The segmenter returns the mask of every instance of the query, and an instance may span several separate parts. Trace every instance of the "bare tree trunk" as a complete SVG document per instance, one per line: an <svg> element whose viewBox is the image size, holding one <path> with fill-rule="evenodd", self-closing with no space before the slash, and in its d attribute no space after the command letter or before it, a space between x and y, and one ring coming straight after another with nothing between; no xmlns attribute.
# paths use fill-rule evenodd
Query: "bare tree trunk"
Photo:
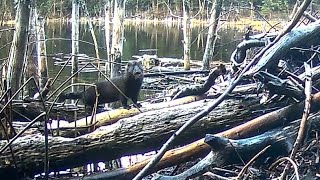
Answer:
<svg viewBox="0 0 320 180"><path fill-rule="evenodd" d="M55 17L56 15L56 2L57 1L53 0L53 5L52 9L53 7L52 17Z"/></svg>
<svg viewBox="0 0 320 180"><path fill-rule="evenodd" d="M72 3L73 3L72 8L72 61L72 74L74 74L77 70L78 72L78 62L79 44L79 3L77 0L73 0ZM72 84L77 83L78 79L78 75L77 75L72 78ZM76 91L76 87L74 86L72 86L72 90L73 92Z"/></svg>
<svg viewBox="0 0 320 180"><path fill-rule="evenodd" d="M100 71L100 61L99 50L97 40L95 35L93 26L90 16L88 9L84 1L80 1L82 2L82 6L87 19L89 28L93 41L95 49L96 56L97 60L98 68Z"/></svg>
<svg viewBox="0 0 320 180"><path fill-rule="evenodd" d="M22 78L23 72L22 70L24 65L25 60L26 48L27 44L28 32L27 31L29 26L30 6L30 0L19 0L17 10L16 21L15 30L16 30L14 35L9 57L9 62L7 74L7 79L8 87L12 87L12 93L15 93L17 90L21 85Z"/></svg>
<svg viewBox="0 0 320 180"><path fill-rule="evenodd" d="M250 17L252 21L254 18L254 7L253 2L254 4L253 0L250 0L252 1L248 3L250 3Z"/></svg>
<svg viewBox="0 0 320 180"><path fill-rule="evenodd" d="M122 52L123 46L123 36L124 32L123 21L125 10L125 0L115 0L114 8L113 27L112 38L111 57L111 61L113 62L111 70L111 77L119 76L121 68L120 62L121 63Z"/></svg>
<svg viewBox="0 0 320 180"><path fill-rule="evenodd" d="M213 3L210 16L208 34L207 39L206 46L203 58L203 69L209 69L210 64L210 60L213 58L215 43L216 43L218 27L219 19L220 14L222 5L222 0L214 0Z"/></svg>
<svg viewBox="0 0 320 180"><path fill-rule="evenodd" d="M190 41L191 37L191 26L190 28L191 23L189 15L190 9L190 5L188 1L187 0L183 0L183 33L184 41L183 39L184 51L184 56L183 54L184 62L184 68L185 70L189 70L190 68L190 49L191 45Z"/></svg>
<svg viewBox="0 0 320 180"><path fill-rule="evenodd" d="M34 77L36 82L39 82L39 76L37 68L37 59L35 58L36 50L36 43L32 43L27 46L26 54L27 62L27 66L25 72L24 80L26 80L30 78L30 77ZM33 1L31 6L30 19L29 29L28 40L30 42L35 42L37 41L36 37L37 33L37 29L36 25L38 17L37 12L36 6L34 1ZM29 96L31 96L35 94L36 92L36 85L33 83L29 83L27 86L27 91Z"/></svg>
<svg viewBox="0 0 320 180"><path fill-rule="evenodd" d="M42 17L38 17L37 21L37 49L38 67L38 73L40 77L39 80L39 85L40 87L44 87L47 81L48 77L48 69L47 60L45 35L44 26L44 20Z"/></svg>
<svg viewBox="0 0 320 180"><path fill-rule="evenodd" d="M63 0L60 0L60 18L62 18L63 14Z"/></svg>
<svg viewBox="0 0 320 180"><path fill-rule="evenodd" d="M105 5L105 41L107 52L107 61L108 61L105 66L106 68L106 73L110 73L111 66L110 59L110 8L111 4L110 0L106 0Z"/></svg>

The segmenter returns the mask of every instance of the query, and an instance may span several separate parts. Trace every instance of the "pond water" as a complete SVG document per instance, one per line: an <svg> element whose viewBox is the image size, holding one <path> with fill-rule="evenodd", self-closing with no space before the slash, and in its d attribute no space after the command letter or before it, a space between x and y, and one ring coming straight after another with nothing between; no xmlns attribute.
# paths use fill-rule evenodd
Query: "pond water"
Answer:
<svg viewBox="0 0 320 180"><path fill-rule="evenodd" d="M183 55L182 32L181 26L174 24L158 24L156 25L152 23L147 24L143 23L138 25L127 23L125 25L124 37L123 60L131 60L133 55L138 55L140 49L157 49L157 55L160 57L182 58ZM49 23L45 26L47 42L46 41L48 55L54 55L58 53L63 53L67 54L71 53L71 23L62 23ZM220 60L228 62L232 52L241 39L243 34L234 28L222 28L219 33L219 38L217 42L217 51L214 60ZM198 25L192 28L192 33L191 60L201 60L203 55L206 42L207 30L205 26ZM80 53L93 57L95 56L94 46L88 43L92 43L92 38L88 27L85 23L80 26L80 40L83 41L79 43ZM0 45L1 49L0 58L4 58L8 57L10 45L7 44L12 41L13 31L0 32ZM94 29L97 39L99 47L105 47L104 32L103 23L95 23ZM52 57L48 57L49 75L50 77L54 77L61 67L59 66L54 66ZM86 82L98 79L97 73L82 73L82 76L80 73L80 80ZM70 76L71 72L70 68L67 68L63 71L61 79ZM106 52L103 48L99 49L100 58L106 59Z"/></svg>

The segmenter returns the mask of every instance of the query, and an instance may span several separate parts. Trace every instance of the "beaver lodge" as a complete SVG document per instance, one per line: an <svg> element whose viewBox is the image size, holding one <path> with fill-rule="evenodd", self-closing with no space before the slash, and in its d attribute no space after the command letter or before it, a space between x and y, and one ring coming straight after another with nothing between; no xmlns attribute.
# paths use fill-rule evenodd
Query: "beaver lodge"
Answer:
<svg viewBox="0 0 320 180"><path fill-rule="evenodd" d="M304 2L291 21L278 31L254 34L248 29L243 40L234 50L230 58L230 63L210 62L210 69L202 70L203 63L199 61L189 61L190 70L186 70L186 60L157 57L154 49L142 50L142 55L134 56L135 60L128 63L125 69L121 65L121 51L117 48L112 48L109 61L99 61L99 57L81 56L77 50L77 44L73 42L71 54L53 54L54 64L62 69L68 66L72 66L72 75L61 84L56 83L61 71L54 77L47 77L45 50L36 56L39 68L29 64L33 58L24 56L30 53L26 45L26 34L29 22L28 17L20 14L28 13L28 8L19 3L18 11L20 15L15 29L15 36L10 53L11 58L8 64L3 64L6 76L2 78L0 142L0 177L6 179L143 179L271 179L275 178L290 179L319 179L319 154L320 148L318 131L320 127L320 56L319 52L320 21L306 13L303 20L299 21L306 6ZM79 83L77 74L83 71L99 71L103 83ZM38 68L38 76L22 73L23 64L15 59L28 59L28 69ZM45 37L40 33L36 39L39 47L45 46ZM111 78L103 73L105 69L111 70ZM137 98L144 92L153 92L143 98ZM37 27L41 29L42 19L36 17L40 22ZM124 166L124 159L130 162ZM136 159L137 163L130 163Z"/></svg>

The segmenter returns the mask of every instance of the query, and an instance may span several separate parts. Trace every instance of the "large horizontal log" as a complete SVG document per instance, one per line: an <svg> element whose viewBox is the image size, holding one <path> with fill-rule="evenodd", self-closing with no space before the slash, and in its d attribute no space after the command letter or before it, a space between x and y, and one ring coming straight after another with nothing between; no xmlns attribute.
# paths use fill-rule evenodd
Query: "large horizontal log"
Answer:
<svg viewBox="0 0 320 180"><path fill-rule="evenodd" d="M92 116L88 116L80 119L75 122L53 120L47 125L51 128L49 129L55 133L59 130L59 136L67 137L74 136L74 134L83 134L87 132L89 127L93 126L87 123L91 120ZM95 128L102 127L100 126L112 124L123 118L127 118L136 115L141 112L136 108L126 109L121 108L99 113L94 116L92 124L93 124ZM205 96L190 96L186 97L167 102L163 102L154 104L148 104L147 106L143 105L144 106L139 109L143 112L152 111L177 106L194 102L199 100L204 99ZM74 127L76 123L77 128Z"/></svg>
<svg viewBox="0 0 320 180"><path fill-rule="evenodd" d="M143 113L129 118L125 118L112 125L101 127L91 133L74 138L52 137L49 138L49 152L50 170L60 170L80 166L87 163L93 162L110 160L131 154L147 152L159 148L173 132L181 126L190 118L207 106L211 100L203 100L183 105ZM225 101L214 111L197 123L186 133L178 140L176 145L186 144L202 137L207 133L213 133L229 128L229 126L241 123L243 120L251 118L253 114L258 117L259 113L253 113L253 111L264 109L267 107L257 104L258 100L254 97L245 99L230 99ZM28 135L20 138L11 145L13 149L18 172L22 172L30 174L35 174L43 171L44 145L44 136L39 135ZM7 150L0 156L0 176L7 173L7 169L13 166L13 162L9 150ZM0 147L2 147L7 143L4 141L0 141Z"/></svg>

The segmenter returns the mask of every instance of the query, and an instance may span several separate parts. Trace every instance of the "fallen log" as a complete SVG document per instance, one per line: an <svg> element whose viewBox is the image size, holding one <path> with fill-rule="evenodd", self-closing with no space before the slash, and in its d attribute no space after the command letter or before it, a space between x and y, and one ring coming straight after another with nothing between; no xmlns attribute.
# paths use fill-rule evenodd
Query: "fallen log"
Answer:
<svg viewBox="0 0 320 180"><path fill-rule="evenodd" d="M296 104L290 105L280 109L263 115L250 121L238 126L222 132L215 135L235 139L244 138L259 134L276 127L297 119L300 119L302 115L304 106L304 101ZM163 157L153 170L153 172L161 169L192 160L192 159L200 157L205 153L208 153L211 147L205 143L203 138L185 146L167 151ZM133 165L127 168L121 168L114 171L107 172L103 173L99 173L91 176L102 177L105 179L130 179L136 175L150 160L150 158L139 163ZM311 107L311 112L319 111L320 101L320 93L316 93L312 98Z"/></svg>
<svg viewBox="0 0 320 180"><path fill-rule="evenodd" d="M209 167L216 166L214 167L219 167L228 165L241 163L249 161L252 157L260 152L260 150L269 145L271 147L259 157L259 160L254 164L258 164L264 161L266 157L275 159L281 156L287 156L291 151L294 144L295 138L298 134L299 124L300 120L299 120L286 127L274 129L260 135L249 138L237 140L233 140L221 137L220 136L208 135L205 138L205 142L211 146L212 146L211 151L208 155L196 164L186 171L174 176L168 176L157 174L152 179L163 180L181 180L190 178L205 171ZM317 114L310 118L311 126L314 130L318 129L320 125L319 121L320 115Z"/></svg>
<svg viewBox="0 0 320 180"><path fill-rule="evenodd" d="M116 110L107 111L96 114L93 118L92 124L87 124L91 121L92 116L85 117L80 119L75 122L52 120L47 126L50 127L50 131L55 135L59 130L59 136L68 137L72 136L73 138L75 133L78 134L83 134L88 132L88 128L90 128L94 125L95 128L102 127L100 126L112 124L123 118L127 118L138 114L141 112L137 108L125 109L121 108ZM189 97L182 98L172 101L153 104L143 105L142 109L141 107L142 112L145 112L157 110L173 107L180 105L186 104L197 101L202 99L206 96L187 96ZM76 123L76 128L74 127Z"/></svg>
<svg viewBox="0 0 320 180"><path fill-rule="evenodd" d="M147 112L128 118L123 119L112 125L101 127L91 133L75 138L49 137L49 149L50 171L56 171L79 166L87 163L110 160L122 157L122 156L152 151L157 149L174 131L203 108L209 104L211 100L203 100L184 105ZM178 141L176 145L189 143L193 141L190 137L198 139L202 137L207 133L220 131L227 128L231 125L239 124L245 119L252 117L253 111L265 109L266 107L261 105L257 105L257 98L242 99L231 99L227 100L205 118L195 125ZM11 146L15 156L15 161L18 168L16 171L32 175L43 171L44 145L43 146L44 136L37 134L35 135L28 135L17 139ZM0 157L0 175L8 175L6 170L11 168L13 164L10 153L7 149ZM0 148L5 145L7 141L0 141ZM258 116L258 113L253 114Z"/></svg>
<svg viewBox="0 0 320 180"><path fill-rule="evenodd" d="M228 165L245 163L249 161L252 157L260 152L264 148L269 145L271 146L259 159L261 160L255 163L262 163L266 157L274 159L280 156L287 155L291 151L297 131L298 124L294 123L293 125L283 128L277 128L266 132L260 135L244 139L234 140L229 139L219 136L212 135L210 134L206 135L204 142L211 146L211 151L206 157L201 160L196 164L189 169L175 176L171 176L156 174L152 179L163 180L182 180L190 178L205 172L203 171L210 167L222 167Z"/></svg>
<svg viewBox="0 0 320 180"><path fill-rule="evenodd" d="M201 95L207 92L215 83L216 78L222 75L226 74L226 69L224 65L222 63L221 65L211 72L210 73L205 83L199 86L192 86L186 87L182 89L174 95L173 100L176 99L192 95Z"/></svg>
<svg viewBox="0 0 320 180"><path fill-rule="evenodd" d="M256 73L261 70L267 69L268 68L272 66L270 65L275 65L279 64L277 62L290 51L290 48L297 47L301 46L301 44L306 44L313 45L318 44L314 42L314 41L319 34L320 30L320 22L319 20L310 24L306 26L300 26L291 30L290 32L286 34L275 44L269 49L267 50L254 67L245 73L245 75L252 75Z"/></svg>

